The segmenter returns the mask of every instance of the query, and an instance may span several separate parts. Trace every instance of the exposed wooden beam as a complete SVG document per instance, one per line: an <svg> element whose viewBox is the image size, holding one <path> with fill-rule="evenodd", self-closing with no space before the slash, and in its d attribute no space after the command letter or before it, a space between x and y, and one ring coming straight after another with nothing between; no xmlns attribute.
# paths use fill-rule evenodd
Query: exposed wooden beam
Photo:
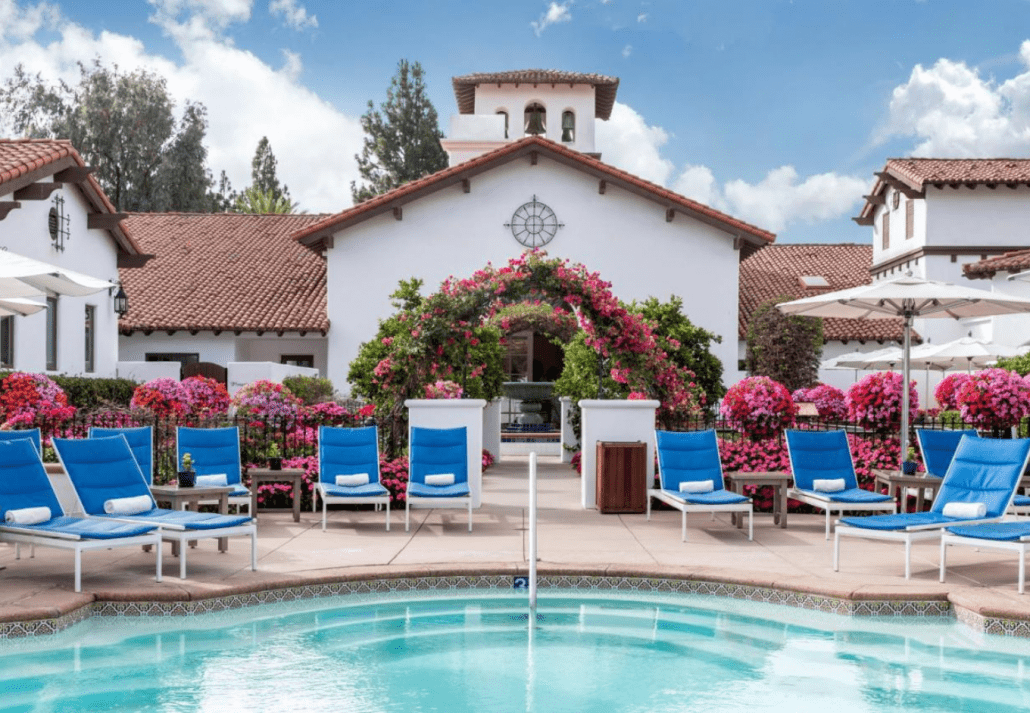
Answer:
<svg viewBox="0 0 1030 713"><path fill-rule="evenodd" d="M893 175L885 171L874 173L875 176L888 185L904 194L908 198L923 198L924 194L921 190L914 188L903 182Z"/></svg>
<svg viewBox="0 0 1030 713"><path fill-rule="evenodd" d="M239 336L242 334L242 330L234 330L233 333L235 336Z"/></svg>
<svg viewBox="0 0 1030 713"><path fill-rule="evenodd" d="M606 193L607 181L604 180L600 180L598 190L599 190L599 194L603 195Z"/></svg>
<svg viewBox="0 0 1030 713"><path fill-rule="evenodd" d="M863 198L869 203L875 205L884 205L886 201L885 195L881 194L871 194L869 195L864 195Z"/></svg>
<svg viewBox="0 0 1030 713"><path fill-rule="evenodd" d="M1005 183L1006 187L1012 190L1016 190L1019 186L1015 183Z"/></svg>
<svg viewBox="0 0 1030 713"><path fill-rule="evenodd" d="M332 249L334 246L334 235L329 235L324 238L324 244L326 249Z"/></svg>
<svg viewBox="0 0 1030 713"><path fill-rule="evenodd" d="M744 245L744 239L740 236L735 236L733 239L733 250L741 250Z"/></svg>
<svg viewBox="0 0 1030 713"><path fill-rule="evenodd" d="M221 334L222 330L218 329L213 331L214 336L218 336Z"/></svg>
<svg viewBox="0 0 1030 713"><path fill-rule="evenodd" d="M461 182L462 186L463 193L469 194L471 190L471 183L469 178L462 178Z"/></svg>
<svg viewBox="0 0 1030 713"><path fill-rule="evenodd" d="M94 169L87 166L73 166L62 170L54 174L54 181L64 183L81 183L86 181Z"/></svg>
<svg viewBox="0 0 1030 713"><path fill-rule="evenodd" d="M21 207L20 202L14 201L4 201L0 203L0 220L2 220L6 217L8 213L17 208Z"/></svg>
<svg viewBox="0 0 1030 713"><path fill-rule="evenodd" d="M277 332L276 330L276 335L281 338L282 337L284 336L284 331L282 330L278 330Z"/></svg>
<svg viewBox="0 0 1030 713"><path fill-rule="evenodd" d="M165 330L166 334L170 336L173 336L177 330L173 329L167 329L169 330Z"/></svg>
<svg viewBox="0 0 1030 713"><path fill-rule="evenodd" d="M118 226L119 222L129 216L125 213L91 213L87 215L87 229L94 229L110 230Z"/></svg>
<svg viewBox="0 0 1030 713"><path fill-rule="evenodd" d="M534 151L530 152L530 161L531 165L535 166L538 162L538 153L537 151Z"/></svg>
<svg viewBox="0 0 1030 713"><path fill-rule="evenodd" d="M299 332L299 336L302 337L306 336L306 330L302 330Z"/></svg>
<svg viewBox="0 0 1030 713"><path fill-rule="evenodd" d="M993 183L985 183L987 184L983 184L989 189L992 190L996 190L997 186L997 184Z"/></svg>
<svg viewBox="0 0 1030 713"><path fill-rule="evenodd" d="M47 164L11 180L5 181L0 191L0 195L6 195L41 180L48 179L56 172L68 167L77 165L74 159L70 156L66 156L55 162Z"/></svg>
<svg viewBox="0 0 1030 713"><path fill-rule="evenodd" d="M15 200L44 200L48 198L52 192L60 188L63 184L55 182L47 182L45 183L33 183L15 191L14 196Z"/></svg>
<svg viewBox="0 0 1030 713"><path fill-rule="evenodd" d="M264 330L258 330L257 329L256 334L258 337L263 336L264 332Z"/></svg>
<svg viewBox="0 0 1030 713"><path fill-rule="evenodd" d="M193 329L189 330L189 332L190 335L195 336L199 333L199 330Z"/></svg>
<svg viewBox="0 0 1030 713"><path fill-rule="evenodd" d="M401 206L394 206L392 210L393 210L393 215L396 221L401 221L403 218L403 211Z"/></svg>
<svg viewBox="0 0 1030 713"><path fill-rule="evenodd" d="M665 218L666 222L672 222L674 218L675 214L675 209L671 208L668 208L665 213Z"/></svg>
<svg viewBox="0 0 1030 713"><path fill-rule="evenodd" d="M868 217L859 216L851 218L857 224L863 226L874 226L874 219L870 216Z"/></svg>

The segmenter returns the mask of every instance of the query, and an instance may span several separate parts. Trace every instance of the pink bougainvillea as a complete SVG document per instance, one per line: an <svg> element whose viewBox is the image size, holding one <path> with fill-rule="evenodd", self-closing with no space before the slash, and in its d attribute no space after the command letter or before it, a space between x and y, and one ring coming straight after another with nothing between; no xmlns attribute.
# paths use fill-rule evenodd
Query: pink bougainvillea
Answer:
<svg viewBox="0 0 1030 713"><path fill-rule="evenodd" d="M846 397L843 391L830 385L822 383L807 389L797 389L792 396L795 403L809 402L815 405L819 416L826 419L843 420L847 417Z"/></svg>
<svg viewBox="0 0 1030 713"><path fill-rule="evenodd" d="M865 377L848 388L846 399L849 419L866 428L880 429L899 428L901 419L902 393L902 374L895 372L875 372ZM910 419L915 419L918 409L918 393L914 381L909 381Z"/></svg>
<svg viewBox="0 0 1030 713"><path fill-rule="evenodd" d="M155 416L166 418L184 416L190 412L189 395L180 382L171 378L159 378L144 383L136 388L130 403L131 408L144 410L152 412Z"/></svg>
<svg viewBox="0 0 1030 713"><path fill-rule="evenodd" d="M425 398L430 399L460 399L464 391L462 387L455 382L448 380L439 380L431 384L425 385Z"/></svg>
<svg viewBox="0 0 1030 713"><path fill-rule="evenodd" d="M181 383L181 389L185 392L190 413L195 415L206 416L227 413L231 401L225 385L215 379L199 376L186 377Z"/></svg>
<svg viewBox="0 0 1030 713"><path fill-rule="evenodd" d="M723 400L720 410L721 415L733 426L749 437L756 439L767 439L775 436L784 428L788 427L794 423L796 408L789 391L781 384L768 377L760 376L746 378L731 386Z"/></svg>
<svg viewBox="0 0 1030 713"><path fill-rule="evenodd" d="M0 427L9 428L18 425L26 425L43 421L52 422L63 422L73 417L76 412L75 407L70 406L64 390L48 377L42 374L15 372L5 376L0 384Z"/></svg>
<svg viewBox="0 0 1030 713"><path fill-rule="evenodd" d="M956 401L964 421L981 428L1005 428L1017 425L1024 416L1030 415L1030 384L1015 372L996 368L983 370L973 375L959 387L956 396Z"/></svg>
<svg viewBox="0 0 1030 713"><path fill-rule="evenodd" d="M258 380L244 386L232 397L231 402L237 413L250 416L267 416L281 418L295 418L302 403L291 391L280 383L276 383L265 380Z"/></svg>
<svg viewBox="0 0 1030 713"><path fill-rule="evenodd" d="M955 373L947 376L939 383L935 390L934 394L940 408L947 410L957 410L959 407L956 399L958 392L962 385L972 377L968 374L962 373Z"/></svg>

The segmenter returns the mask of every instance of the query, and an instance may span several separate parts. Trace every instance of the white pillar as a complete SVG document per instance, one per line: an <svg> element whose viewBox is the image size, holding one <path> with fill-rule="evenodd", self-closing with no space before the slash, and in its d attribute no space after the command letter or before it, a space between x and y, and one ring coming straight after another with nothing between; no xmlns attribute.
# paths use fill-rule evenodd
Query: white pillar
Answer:
<svg viewBox="0 0 1030 713"><path fill-rule="evenodd" d="M501 398L497 398L487 403L483 413L483 448L488 451L494 456L495 460L499 459L501 455Z"/></svg>
<svg viewBox="0 0 1030 713"><path fill-rule="evenodd" d="M409 444L411 427L439 428L450 428L467 427L468 482L472 495L474 508L480 507L482 491L482 463L484 408L487 402L482 399L416 399L404 401L409 413Z"/></svg>
<svg viewBox="0 0 1030 713"><path fill-rule="evenodd" d="M579 444L574 432L570 419L572 404L572 397L564 396L560 397L561 411L560 427L561 431L560 439L561 445L561 463L570 463L573 455Z"/></svg>
<svg viewBox="0 0 1030 713"><path fill-rule="evenodd" d="M597 441L633 442L641 441L647 444L647 481L649 488L654 479L655 433L655 413L660 404L659 400L583 400L578 403L582 413L581 424L582 445L581 476L582 508L587 509L596 508L596 474L597 470L596 453Z"/></svg>

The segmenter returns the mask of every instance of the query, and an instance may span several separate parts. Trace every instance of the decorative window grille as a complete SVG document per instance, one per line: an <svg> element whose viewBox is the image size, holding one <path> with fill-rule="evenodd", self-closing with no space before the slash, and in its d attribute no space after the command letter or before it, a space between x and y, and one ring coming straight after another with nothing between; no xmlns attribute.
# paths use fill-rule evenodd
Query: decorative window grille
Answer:
<svg viewBox="0 0 1030 713"><path fill-rule="evenodd" d="M69 237L69 224L70 220L69 216L65 213L64 200L63 196L58 194L54 196L51 207L48 214L48 231L55 249L63 252L65 248L65 242Z"/></svg>

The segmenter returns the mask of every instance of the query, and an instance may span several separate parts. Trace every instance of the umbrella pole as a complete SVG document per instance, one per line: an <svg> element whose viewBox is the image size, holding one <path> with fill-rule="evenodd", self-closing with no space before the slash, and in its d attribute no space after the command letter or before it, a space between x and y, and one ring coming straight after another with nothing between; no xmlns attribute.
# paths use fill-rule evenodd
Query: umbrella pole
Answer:
<svg viewBox="0 0 1030 713"><path fill-rule="evenodd" d="M909 424L910 394L909 390L910 370L910 355L912 318L911 314L905 314L904 319L903 365L902 402L899 464L898 468L901 469L901 463L906 460Z"/></svg>

